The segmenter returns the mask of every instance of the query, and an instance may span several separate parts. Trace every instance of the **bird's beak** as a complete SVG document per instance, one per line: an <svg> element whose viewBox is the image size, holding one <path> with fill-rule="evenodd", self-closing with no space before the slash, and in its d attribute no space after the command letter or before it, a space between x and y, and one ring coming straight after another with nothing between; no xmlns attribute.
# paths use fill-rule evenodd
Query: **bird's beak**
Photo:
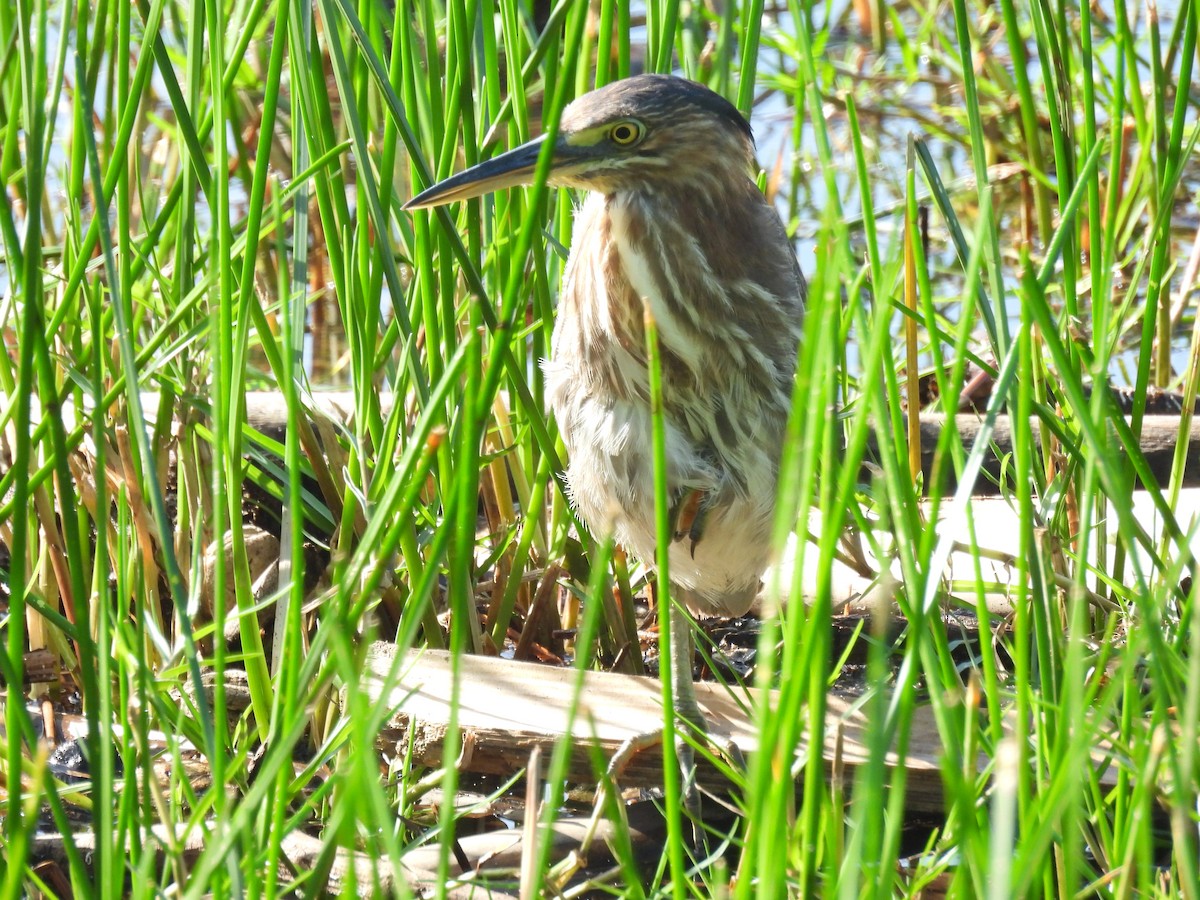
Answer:
<svg viewBox="0 0 1200 900"><path fill-rule="evenodd" d="M448 178L430 187L404 204L403 209L410 210L429 208L457 201L464 200L509 187L532 183L539 156L546 139L545 135ZM555 148L555 157L559 156L561 144Z"/></svg>

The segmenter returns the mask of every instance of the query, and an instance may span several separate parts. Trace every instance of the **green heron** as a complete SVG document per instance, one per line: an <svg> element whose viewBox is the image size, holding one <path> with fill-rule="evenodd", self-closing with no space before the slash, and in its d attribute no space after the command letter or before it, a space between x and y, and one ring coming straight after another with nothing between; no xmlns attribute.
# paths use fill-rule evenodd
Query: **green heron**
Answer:
<svg viewBox="0 0 1200 900"><path fill-rule="evenodd" d="M566 475L571 500L587 527L606 533L646 563L655 560L656 539L651 414L643 305L647 300L659 332L670 497L675 534L668 560L673 593L695 614L739 616L751 607L769 560L781 446L789 415L806 286L781 221L756 184L751 126L731 103L702 85L667 75L641 75L616 82L578 98L562 112L548 183L589 192L579 211L559 301L550 359L543 364L548 397L570 459ZM407 210L435 206L531 181L545 136L447 179L409 201ZM687 648L671 660L679 715L701 724L692 686L690 623L678 613L675 647Z"/></svg>

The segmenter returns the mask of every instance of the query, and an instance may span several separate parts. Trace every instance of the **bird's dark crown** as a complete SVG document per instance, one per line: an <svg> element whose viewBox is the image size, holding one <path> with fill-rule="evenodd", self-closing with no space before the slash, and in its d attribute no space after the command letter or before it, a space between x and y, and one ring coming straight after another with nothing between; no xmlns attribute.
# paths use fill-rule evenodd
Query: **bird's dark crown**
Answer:
<svg viewBox="0 0 1200 900"><path fill-rule="evenodd" d="M733 104L705 86L683 78L659 74L642 74L611 83L583 96L564 111L562 130L582 130L624 117L637 118L671 118L690 111L715 117L753 142L752 127Z"/></svg>

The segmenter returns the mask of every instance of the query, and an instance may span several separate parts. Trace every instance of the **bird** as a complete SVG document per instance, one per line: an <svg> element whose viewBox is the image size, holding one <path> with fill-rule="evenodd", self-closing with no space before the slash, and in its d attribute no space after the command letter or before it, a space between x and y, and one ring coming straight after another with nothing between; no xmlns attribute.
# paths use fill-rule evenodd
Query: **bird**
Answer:
<svg viewBox="0 0 1200 900"><path fill-rule="evenodd" d="M736 106L704 85L673 75L643 74L616 81L582 95L563 108L558 130L461 172L421 192L404 206L410 210L432 207L531 182L545 141L554 141L547 184L583 192L560 290L549 358L542 363L547 399L567 452L566 491L581 521L598 537L610 535L631 554L653 566L657 543L649 363L645 337L647 308L657 326L672 532L668 561L671 594L696 616L741 616L751 608L769 563L782 450L801 340L806 284L779 214L758 187L753 130ZM703 728L693 685L690 622L672 615L672 633L686 640L686 652L671 653L675 714Z"/></svg>

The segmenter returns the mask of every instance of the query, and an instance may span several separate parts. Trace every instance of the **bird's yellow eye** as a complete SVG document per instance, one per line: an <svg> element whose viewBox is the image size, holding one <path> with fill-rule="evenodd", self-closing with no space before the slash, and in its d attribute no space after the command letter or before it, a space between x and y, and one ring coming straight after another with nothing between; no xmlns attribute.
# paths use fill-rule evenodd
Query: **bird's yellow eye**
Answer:
<svg viewBox="0 0 1200 900"><path fill-rule="evenodd" d="M633 121L622 121L612 126L609 132L609 137L612 142L621 147L631 147L640 141L644 132L643 126L639 122Z"/></svg>

